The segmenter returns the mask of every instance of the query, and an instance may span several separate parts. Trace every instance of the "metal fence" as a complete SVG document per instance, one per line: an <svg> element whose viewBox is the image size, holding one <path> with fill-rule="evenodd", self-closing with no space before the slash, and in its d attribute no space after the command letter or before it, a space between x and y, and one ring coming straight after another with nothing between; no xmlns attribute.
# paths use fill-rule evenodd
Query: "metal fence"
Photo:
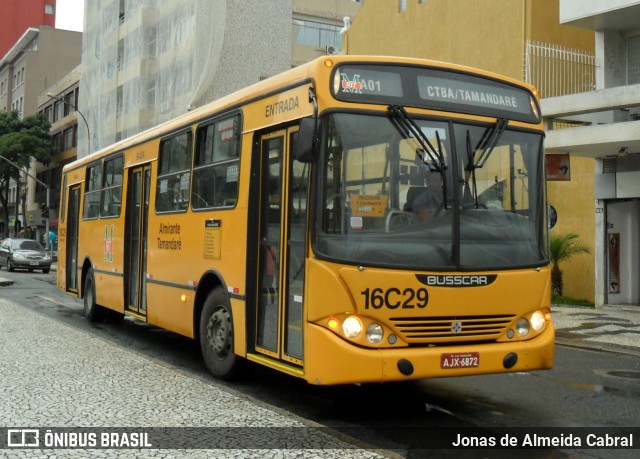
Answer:
<svg viewBox="0 0 640 459"><path fill-rule="evenodd" d="M595 89L595 79L596 59L594 54L553 44L531 41L527 41L525 45L524 62L524 81L537 87L540 93L541 98L591 91Z"/></svg>

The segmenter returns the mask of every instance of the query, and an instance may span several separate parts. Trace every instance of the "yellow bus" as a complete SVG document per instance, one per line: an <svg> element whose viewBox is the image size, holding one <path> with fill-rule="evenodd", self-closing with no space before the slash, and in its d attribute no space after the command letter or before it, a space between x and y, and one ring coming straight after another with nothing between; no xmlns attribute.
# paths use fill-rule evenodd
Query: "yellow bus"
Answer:
<svg viewBox="0 0 640 459"><path fill-rule="evenodd" d="M91 321L133 318L199 341L206 366L216 378L229 379L249 360L319 385L389 381L548 369L554 365L554 333L550 311L550 284L542 118L535 89L513 79L456 65L417 59L364 56L327 56L272 77L74 162L64 167L59 222L58 289L83 299L86 317Z"/></svg>

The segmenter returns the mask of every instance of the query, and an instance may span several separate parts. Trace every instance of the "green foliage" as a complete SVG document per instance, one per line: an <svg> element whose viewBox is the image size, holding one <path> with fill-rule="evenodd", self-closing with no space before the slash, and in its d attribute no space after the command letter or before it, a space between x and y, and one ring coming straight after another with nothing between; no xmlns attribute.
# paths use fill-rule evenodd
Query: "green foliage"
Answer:
<svg viewBox="0 0 640 459"><path fill-rule="evenodd" d="M581 299L577 299L565 296L552 295L551 302L552 304L561 305L568 305L583 306L594 307L594 303L590 302L591 301Z"/></svg>
<svg viewBox="0 0 640 459"><path fill-rule="evenodd" d="M589 253L590 249L579 240L579 236L574 233L561 234L553 231L550 236L550 254L552 285L552 294L562 296L563 292L563 274L560 268L560 264L570 259L576 255L583 253Z"/></svg>
<svg viewBox="0 0 640 459"><path fill-rule="evenodd" d="M32 115L21 119L17 111L0 112L0 156L1 156L16 164L24 170L28 169L33 158L46 166L51 162L52 156L50 132L50 123L41 115ZM8 222L8 192L11 179L17 180L20 176L20 172L17 168L6 161L0 160L0 203L4 209L5 218Z"/></svg>

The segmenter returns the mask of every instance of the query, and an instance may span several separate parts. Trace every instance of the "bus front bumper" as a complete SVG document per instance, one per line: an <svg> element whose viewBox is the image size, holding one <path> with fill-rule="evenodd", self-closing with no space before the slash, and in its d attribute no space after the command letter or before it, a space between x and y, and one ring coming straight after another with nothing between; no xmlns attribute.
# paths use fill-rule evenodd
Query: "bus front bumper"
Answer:
<svg viewBox="0 0 640 459"><path fill-rule="evenodd" d="M416 347L389 349L368 349L355 346L345 341L324 328L314 325L307 327L307 336L305 340L305 378L310 384L326 385L401 381L427 378L446 377L528 371L553 368L554 359L554 347L555 331L553 325L550 321L543 332L535 338L525 341L428 347ZM472 355L477 358L476 366L442 368L443 354Z"/></svg>

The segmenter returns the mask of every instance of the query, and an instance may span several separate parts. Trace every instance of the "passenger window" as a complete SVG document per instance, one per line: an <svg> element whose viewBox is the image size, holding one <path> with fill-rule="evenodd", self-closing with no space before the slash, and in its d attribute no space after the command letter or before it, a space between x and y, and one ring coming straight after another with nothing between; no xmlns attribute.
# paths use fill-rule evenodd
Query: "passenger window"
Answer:
<svg viewBox="0 0 640 459"><path fill-rule="evenodd" d="M188 208L191 176L190 172L192 152L192 131L187 131L162 141L160 148L159 167L156 192L156 201L155 206L156 212L177 212L184 211Z"/></svg>
<svg viewBox="0 0 640 459"><path fill-rule="evenodd" d="M87 175L85 181L85 190L83 214L83 219L93 219L98 218L100 206L100 194L102 179L101 163L97 163L87 168Z"/></svg>
<svg viewBox="0 0 640 459"><path fill-rule="evenodd" d="M237 201L239 172L240 138L241 132L240 115L230 117L199 128L197 134L197 147L194 169L194 182L192 192L192 208L197 209L202 209L218 207L234 207Z"/></svg>
<svg viewBox="0 0 640 459"><path fill-rule="evenodd" d="M101 200L101 217L116 217L120 215L121 206L124 160L122 154L116 158L105 161L104 168L102 191Z"/></svg>

